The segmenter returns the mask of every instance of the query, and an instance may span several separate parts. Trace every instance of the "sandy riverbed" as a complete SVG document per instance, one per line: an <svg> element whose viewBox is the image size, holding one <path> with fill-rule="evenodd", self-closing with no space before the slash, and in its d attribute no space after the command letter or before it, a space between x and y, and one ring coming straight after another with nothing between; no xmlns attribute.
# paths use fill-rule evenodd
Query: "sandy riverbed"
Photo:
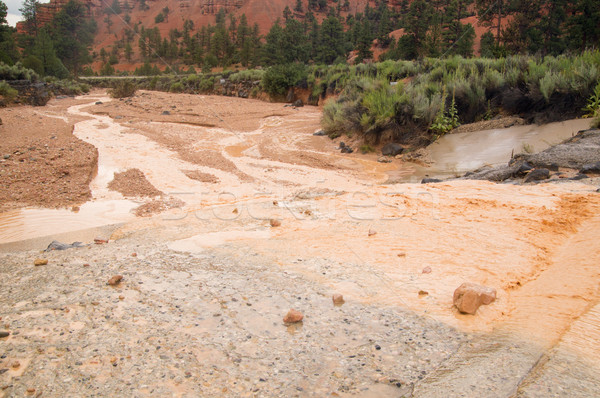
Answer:
<svg viewBox="0 0 600 398"><path fill-rule="evenodd" d="M385 184L387 171L409 167L395 160L390 164L376 163L376 155L340 155L335 141L311 135L319 128L320 110L310 107L296 109L250 100L141 92L129 101L110 101L100 92L63 106L67 123L75 123L75 136L99 150L98 176L90 184L94 202L135 200L142 205L157 200L130 192L128 200L108 186L115 172L138 169L166 202L176 199L183 203L153 217L130 217L110 230L110 244L42 254L43 238L30 250L5 250L0 259L0 318L12 335L1 340L0 396L23 395L29 387L47 395L110 393L114 395L292 395L453 396L553 396L568 388L573 395L588 396L599 387L597 309L600 253L598 247L600 196L592 185L575 182L521 186L477 181L457 181L433 185ZM498 300L472 316L459 314L452 306L452 292L465 280L497 288ZM302 327L288 329L280 320L291 306L307 315ZM106 280L116 272L126 276L119 288L105 286ZM348 303L334 308L329 296L341 292ZM36 257L49 258L47 266L33 267ZM562 363L569 363L569 370L558 378ZM270 227L270 219L281 220L281 227Z"/></svg>

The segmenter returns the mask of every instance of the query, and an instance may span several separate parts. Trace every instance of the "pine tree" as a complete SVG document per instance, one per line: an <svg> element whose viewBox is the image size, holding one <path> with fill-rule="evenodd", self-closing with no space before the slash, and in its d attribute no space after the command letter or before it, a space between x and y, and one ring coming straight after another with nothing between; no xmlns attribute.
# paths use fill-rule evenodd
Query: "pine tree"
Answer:
<svg viewBox="0 0 600 398"><path fill-rule="evenodd" d="M320 28L320 47L315 61L326 64L331 64L339 57L344 57L346 54L346 48L345 37L342 25L338 18L331 16L324 20Z"/></svg>
<svg viewBox="0 0 600 398"><path fill-rule="evenodd" d="M294 10L302 14L303 10L302 0L297 0L295 5Z"/></svg>
<svg viewBox="0 0 600 398"><path fill-rule="evenodd" d="M23 0L23 6L19 10L21 13L24 20L24 23L27 34L36 38L39 26L38 25L37 12L39 4L39 0Z"/></svg>
<svg viewBox="0 0 600 398"><path fill-rule="evenodd" d="M502 21L509 13L508 0L476 0L477 12L481 23L496 29L496 37L497 45L500 45L502 32Z"/></svg>

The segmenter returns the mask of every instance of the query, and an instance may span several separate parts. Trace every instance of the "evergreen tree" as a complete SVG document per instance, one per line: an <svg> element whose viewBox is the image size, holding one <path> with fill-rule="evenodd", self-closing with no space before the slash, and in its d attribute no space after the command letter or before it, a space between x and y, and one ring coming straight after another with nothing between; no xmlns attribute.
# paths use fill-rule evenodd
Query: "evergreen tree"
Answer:
<svg viewBox="0 0 600 398"><path fill-rule="evenodd" d="M294 10L302 14L303 10L302 0L297 0L295 5Z"/></svg>
<svg viewBox="0 0 600 398"><path fill-rule="evenodd" d="M339 57L344 57L346 54L346 48L345 37L342 25L338 18L331 16L324 20L320 28L320 41L319 39L320 46L315 61L326 64L331 64Z"/></svg>
<svg viewBox="0 0 600 398"><path fill-rule="evenodd" d="M597 0L571 0L571 5L572 13L567 22L568 26L568 40L571 48L582 50L593 47L600 47L600 7Z"/></svg>
<svg viewBox="0 0 600 398"><path fill-rule="evenodd" d="M81 3L75 0L70 0L53 19L52 24L52 34L57 55L62 62L70 71L76 75L80 72L82 65L91 61L89 53L89 47L93 40L93 36L96 30L96 26L94 22L87 19L86 7Z"/></svg>
<svg viewBox="0 0 600 398"><path fill-rule="evenodd" d="M0 1L0 61L5 63L11 65L19 59L19 54L14 39L14 29L9 26L7 22L7 7L4 2Z"/></svg>
<svg viewBox="0 0 600 398"><path fill-rule="evenodd" d="M270 65L283 64L285 61L285 57L283 53L283 49L286 44L284 42L284 32L283 28L279 24L279 20L274 24L266 36L266 41L264 47L263 57L263 61L266 65Z"/></svg>
<svg viewBox="0 0 600 398"><path fill-rule="evenodd" d="M39 0L24 0L22 6L19 10L21 13L24 20L25 29L28 35L35 37L37 36L38 28L37 12L39 4Z"/></svg>
<svg viewBox="0 0 600 398"><path fill-rule="evenodd" d="M424 50L428 31L431 25L433 14L433 10L430 4L423 0L416 0L411 3L405 23L405 32L406 34L399 43L402 42L403 54L404 52L406 58L411 58L414 56L420 56L424 55Z"/></svg>
<svg viewBox="0 0 600 398"><path fill-rule="evenodd" d="M63 64L57 57L53 42L46 28L41 28L38 32L31 54L41 61L43 67L43 71L42 75L48 75L55 76L59 78L66 78L68 75L68 71Z"/></svg>
<svg viewBox="0 0 600 398"><path fill-rule="evenodd" d="M496 29L496 37L497 45L500 45L502 30L502 21L509 13L508 4L508 0L476 0L476 6L479 19L481 23Z"/></svg>

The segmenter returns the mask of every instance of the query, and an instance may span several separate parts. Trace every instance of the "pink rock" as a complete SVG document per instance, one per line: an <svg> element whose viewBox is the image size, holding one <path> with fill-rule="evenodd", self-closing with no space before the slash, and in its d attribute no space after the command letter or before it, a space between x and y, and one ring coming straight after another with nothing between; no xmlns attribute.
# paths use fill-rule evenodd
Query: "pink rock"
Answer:
<svg viewBox="0 0 600 398"><path fill-rule="evenodd" d="M368 236L372 236L377 234L377 231L373 230L374 229L369 229L368 234Z"/></svg>
<svg viewBox="0 0 600 398"><path fill-rule="evenodd" d="M429 266L427 266L423 268L422 273L424 274L428 274L432 272L432 268Z"/></svg>
<svg viewBox="0 0 600 398"><path fill-rule="evenodd" d="M496 300L496 289L483 286L472 283L464 283L455 290L453 300L455 305L461 313L474 314L481 305L487 305Z"/></svg>
<svg viewBox="0 0 600 398"><path fill-rule="evenodd" d="M303 320L303 314L297 310L291 309L289 311L283 319L284 323L295 323L299 322Z"/></svg>
<svg viewBox="0 0 600 398"><path fill-rule="evenodd" d="M275 219L271 219L270 222L271 227L277 227L281 226L281 222L280 221Z"/></svg>

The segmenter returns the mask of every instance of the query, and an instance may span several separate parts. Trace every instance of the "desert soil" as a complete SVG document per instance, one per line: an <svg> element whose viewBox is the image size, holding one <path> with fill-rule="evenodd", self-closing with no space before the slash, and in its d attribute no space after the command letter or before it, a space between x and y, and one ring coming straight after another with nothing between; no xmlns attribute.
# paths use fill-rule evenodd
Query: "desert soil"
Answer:
<svg viewBox="0 0 600 398"><path fill-rule="evenodd" d="M146 188L130 192L140 204L137 217L113 227L104 236L110 243L60 251L41 252L53 236L36 241L28 250L16 250L4 244L0 256L0 329L11 333L0 340L0 396L95 396L415 396L422 397L473 396L595 396L600 388L598 290L600 251L598 245L600 198L595 186L579 182L527 185L496 184L483 181L455 181L436 184L387 184L389 171L411 170L397 158L390 164L377 163L377 155L339 154L338 142L311 135L319 129L320 111L312 107L294 109L253 100L143 92L128 100L110 100L100 91L73 101L62 115L75 126L74 135L99 150L98 176L89 184L94 201L123 200L124 187L143 183ZM452 302L453 291L464 281L497 288L498 300L470 315L459 314ZM284 325L283 318L291 307L304 313L303 322ZM118 286L107 286L108 279L117 274L125 276ZM342 293L346 304L334 306L331 296ZM48 265L34 266L35 259L48 259ZM162 193L152 198L143 192Z"/></svg>

